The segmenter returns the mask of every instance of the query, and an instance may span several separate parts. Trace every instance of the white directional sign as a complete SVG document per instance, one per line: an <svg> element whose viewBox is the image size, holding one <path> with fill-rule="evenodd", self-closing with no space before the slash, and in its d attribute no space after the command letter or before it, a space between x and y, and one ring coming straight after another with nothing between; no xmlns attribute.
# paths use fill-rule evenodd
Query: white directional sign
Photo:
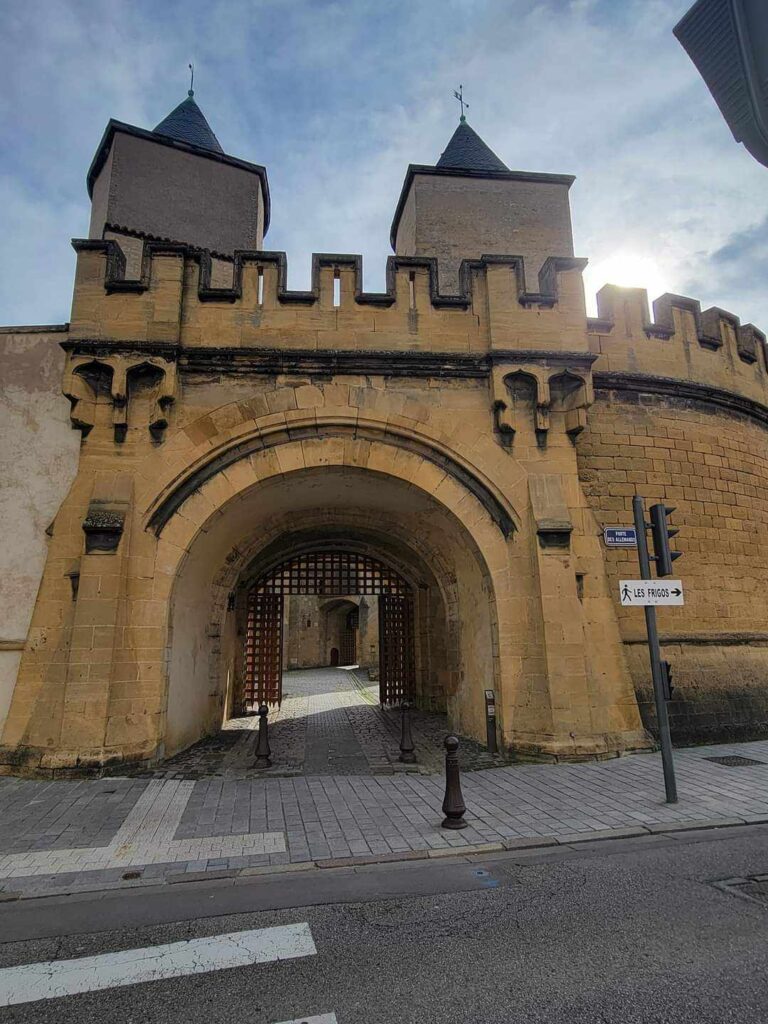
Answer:
<svg viewBox="0 0 768 1024"><path fill-rule="evenodd" d="M680 580L623 580L619 582L621 602L622 606L660 606L665 605L680 606L684 604L683 584Z"/></svg>

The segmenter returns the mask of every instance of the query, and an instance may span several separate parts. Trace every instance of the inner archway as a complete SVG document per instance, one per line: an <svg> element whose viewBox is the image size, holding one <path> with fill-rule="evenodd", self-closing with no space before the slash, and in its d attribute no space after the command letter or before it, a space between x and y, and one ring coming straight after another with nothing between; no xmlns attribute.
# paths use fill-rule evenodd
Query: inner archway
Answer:
<svg viewBox="0 0 768 1024"><path fill-rule="evenodd" d="M288 563L299 567L306 556L343 556L347 567L337 587L319 596L318 612L304 615L303 630L309 621L320 637L319 620L326 620L316 664L330 666L332 648L337 647L342 662L341 641L329 639L327 626L334 624L342 600L355 601L358 613L355 661L368 670L363 681L372 685L374 702L378 704L377 672L386 655L375 625L380 621L378 604L390 598L411 596L413 615L405 620L412 639L410 648L397 644L394 653L412 650L412 668L400 670L417 710L447 714L449 727L464 736L485 741L484 690L497 683L499 668L495 583L474 536L458 517L416 482L358 466L326 465L277 473L248 487L214 507L198 532L189 541L173 587L168 654L168 692L164 748L166 757L219 730L225 722L255 704L255 693L246 701L245 647L250 593ZM349 574L353 555L357 565L383 566L392 582L391 593L364 593L378 588L361 583L363 573ZM284 643L282 663L273 648L273 674L301 669L295 649ZM283 594L282 630L290 626L291 602L303 600L301 594ZM504 550L507 543L495 526L488 526L488 535ZM467 510L473 509L474 496L467 496Z"/></svg>
<svg viewBox="0 0 768 1024"><path fill-rule="evenodd" d="M242 704L250 711L263 703L278 704L282 701L286 607L286 600L293 597L338 598L324 605L322 620L322 650L328 652L326 665L356 665L359 607L350 597L375 598L378 615L378 671L380 704L394 704L415 694L414 615L414 594L407 580L394 569L372 556L353 551L320 549L295 555L263 573L248 589L245 637ZM299 633L312 628L312 618L303 626L303 616L298 615Z"/></svg>
<svg viewBox="0 0 768 1024"><path fill-rule="evenodd" d="M361 599L366 614L364 623L361 624L360 606L354 598L347 597L336 600L320 602L318 619L322 632L323 644L322 651L328 653L323 663L333 666L357 666L364 658L360 653L366 646L367 635L360 635L362 630L367 634L369 603Z"/></svg>

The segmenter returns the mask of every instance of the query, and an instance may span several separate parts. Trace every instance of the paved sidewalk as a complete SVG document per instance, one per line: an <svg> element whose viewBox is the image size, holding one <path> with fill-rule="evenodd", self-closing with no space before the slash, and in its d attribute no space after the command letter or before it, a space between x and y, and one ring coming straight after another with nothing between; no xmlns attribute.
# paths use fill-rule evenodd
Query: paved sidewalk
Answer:
<svg viewBox="0 0 768 1024"><path fill-rule="evenodd" d="M653 753L595 763L509 766L465 773L462 777L469 827L457 833L440 829L443 779L435 775L331 776L267 779L148 780L114 779L51 782L0 778L0 893L31 895L198 877L198 872L275 870L330 862L349 857L388 858L457 852L488 843L566 842L612 830L673 828L683 822L768 822L768 741L754 743L678 750L676 756L680 804L665 805L660 757ZM731 754L755 759L758 765L727 767L706 759Z"/></svg>

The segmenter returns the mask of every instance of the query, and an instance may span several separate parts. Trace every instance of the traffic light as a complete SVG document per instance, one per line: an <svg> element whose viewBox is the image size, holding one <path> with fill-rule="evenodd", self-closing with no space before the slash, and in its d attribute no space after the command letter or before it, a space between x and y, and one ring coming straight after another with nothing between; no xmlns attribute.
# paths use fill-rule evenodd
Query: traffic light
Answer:
<svg viewBox="0 0 768 1024"><path fill-rule="evenodd" d="M768 76L768 4L763 0L698 0L672 30L702 76L736 140L742 143L756 160L768 167L768 91L765 86Z"/></svg>
<svg viewBox="0 0 768 1024"><path fill-rule="evenodd" d="M650 507L652 537L657 576L662 577L670 575L673 571L672 562L681 556L681 552L671 551L669 543L670 538L678 534L679 530L674 528L670 528L666 518L676 509L658 503Z"/></svg>
<svg viewBox="0 0 768 1024"><path fill-rule="evenodd" d="M662 659L660 663L662 672L662 687L664 699L668 701L672 700L672 695L674 691L674 687L672 681L672 668L670 662Z"/></svg>

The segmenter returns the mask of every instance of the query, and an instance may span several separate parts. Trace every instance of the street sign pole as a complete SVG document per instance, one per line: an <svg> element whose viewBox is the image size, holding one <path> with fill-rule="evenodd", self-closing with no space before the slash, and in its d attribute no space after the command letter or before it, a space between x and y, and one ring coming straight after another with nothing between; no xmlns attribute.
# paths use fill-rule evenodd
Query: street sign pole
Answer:
<svg viewBox="0 0 768 1024"><path fill-rule="evenodd" d="M659 730L663 769L667 803L677 803L678 799L667 705L664 693L664 678L661 660L656 619L656 608L652 606L644 606L656 711ZM642 497L636 495L633 499L633 508L640 573L641 578L648 580L652 579L650 566L644 505Z"/></svg>

